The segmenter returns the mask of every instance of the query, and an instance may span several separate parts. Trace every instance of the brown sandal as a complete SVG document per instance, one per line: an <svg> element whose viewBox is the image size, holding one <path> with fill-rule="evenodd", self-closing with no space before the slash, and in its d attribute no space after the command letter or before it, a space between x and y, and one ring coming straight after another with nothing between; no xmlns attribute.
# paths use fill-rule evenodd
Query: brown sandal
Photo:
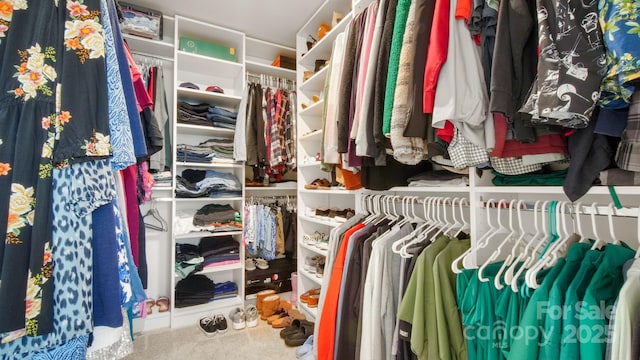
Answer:
<svg viewBox="0 0 640 360"><path fill-rule="evenodd" d="M330 181L325 178L318 178L313 181L309 184L307 184L303 187L306 189L315 190L326 190L330 189Z"/></svg>
<svg viewBox="0 0 640 360"><path fill-rule="evenodd" d="M159 308L159 312L165 312L169 311L169 298L165 296L161 296L156 300L156 304Z"/></svg>

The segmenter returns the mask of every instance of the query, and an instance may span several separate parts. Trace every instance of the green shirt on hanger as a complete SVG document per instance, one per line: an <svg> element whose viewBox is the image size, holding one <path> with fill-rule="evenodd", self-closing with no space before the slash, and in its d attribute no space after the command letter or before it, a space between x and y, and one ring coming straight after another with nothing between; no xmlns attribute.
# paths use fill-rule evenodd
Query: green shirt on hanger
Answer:
<svg viewBox="0 0 640 360"><path fill-rule="evenodd" d="M548 272L539 288L533 294L526 308L518 325L520 333L512 343L507 359L512 360L538 360L539 348L544 341L542 330L544 326L545 317L540 313L540 309L548 306L551 287L564 267L566 260L562 257Z"/></svg>
<svg viewBox="0 0 640 360"><path fill-rule="evenodd" d="M599 360L605 357L610 310L613 306L624 283L624 277L622 271L623 264L634 257L635 251L626 246L623 242L621 246L610 244L605 247L602 262L590 282L585 293L580 314L580 359L587 360Z"/></svg>
<svg viewBox="0 0 640 360"><path fill-rule="evenodd" d="M473 313L471 322L475 324L476 353L479 360L498 360L502 359L500 348L500 344L501 340L494 329L498 324L495 314L496 303L501 291L511 291L505 289L501 290L497 290L493 284L493 280L503 263L503 261L490 264L485 268L483 275L490 280L487 282L482 282L477 279L477 270L474 274L478 283L478 295L477 299L471 299L468 301L477 301L476 309Z"/></svg>
<svg viewBox="0 0 640 360"><path fill-rule="evenodd" d="M564 266L551 287L549 298L548 307L539 315L545 317L544 321L543 342L540 347L539 359L550 360L560 360L560 351L562 331L562 310L565 300L565 295L571 281L580 267L582 260L591 247L592 243L575 243L569 249Z"/></svg>
<svg viewBox="0 0 640 360"><path fill-rule="evenodd" d="M461 314L461 319L463 327L464 337L467 343L468 360L479 360L477 353L476 324L473 323L473 318L472 313L476 311L478 295L478 286L479 281L477 277L477 270L469 269L464 269L458 275L456 281L457 305Z"/></svg>
<svg viewBox="0 0 640 360"><path fill-rule="evenodd" d="M591 250L586 253L578 271L569 286L565 295L564 308L562 314L563 319L562 334L560 350L560 359L565 360L575 360L579 359L580 351L580 336L579 319L580 315L578 309L579 302L583 300L586 290L589 285L590 281L600 265L603 259L604 251L596 250Z"/></svg>
<svg viewBox="0 0 640 360"><path fill-rule="evenodd" d="M438 340L438 353L441 359L467 359L467 350L463 335L460 315L457 308L455 292L456 286L456 277L451 268L451 262L470 248L470 239L462 240L452 239L448 244L436 257L433 266L433 275L435 283L435 298Z"/></svg>
<svg viewBox="0 0 640 360"><path fill-rule="evenodd" d="M408 286L398 311L398 315L399 319L412 324L411 337L411 350L416 354L419 359L437 359L438 351L435 298L434 283L432 268L436 256L446 247L450 240L449 237L441 235L420 254L410 278Z"/></svg>

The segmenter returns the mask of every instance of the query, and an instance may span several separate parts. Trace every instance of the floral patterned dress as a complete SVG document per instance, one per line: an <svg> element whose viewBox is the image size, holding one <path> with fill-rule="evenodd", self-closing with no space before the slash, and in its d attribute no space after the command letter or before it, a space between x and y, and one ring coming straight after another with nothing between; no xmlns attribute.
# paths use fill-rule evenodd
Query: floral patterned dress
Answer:
<svg viewBox="0 0 640 360"><path fill-rule="evenodd" d="M4 241L0 241L0 336L3 342L24 335L41 335L52 331L53 301L53 264L51 251L52 225L52 171L54 167L64 167L73 163L108 157L111 153L107 105L104 35L100 19L100 0L0 0L0 233L6 234Z"/></svg>

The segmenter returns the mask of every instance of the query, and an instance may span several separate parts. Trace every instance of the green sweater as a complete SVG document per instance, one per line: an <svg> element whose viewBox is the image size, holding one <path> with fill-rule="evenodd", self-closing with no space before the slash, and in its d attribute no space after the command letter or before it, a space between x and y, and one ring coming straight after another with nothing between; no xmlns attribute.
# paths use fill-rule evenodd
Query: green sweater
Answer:
<svg viewBox="0 0 640 360"><path fill-rule="evenodd" d="M386 136L390 134L391 119L394 102L394 97L399 67L400 56L411 0L399 0L396 9L396 14L391 45L384 101L383 118L383 132Z"/></svg>

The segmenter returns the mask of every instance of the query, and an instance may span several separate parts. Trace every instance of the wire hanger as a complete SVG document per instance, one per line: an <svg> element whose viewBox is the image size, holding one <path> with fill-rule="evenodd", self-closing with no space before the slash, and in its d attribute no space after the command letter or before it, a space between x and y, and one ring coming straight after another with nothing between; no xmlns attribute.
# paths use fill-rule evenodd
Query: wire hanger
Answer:
<svg viewBox="0 0 640 360"><path fill-rule="evenodd" d="M165 232L168 231L168 224L165 219L161 216L156 208L154 199L153 201L152 199L150 208L147 212L142 218L147 220L144 221L145 227L153 230ZM155 224L148 221L149 219L154 220L158 222L158 224Z"/></svg>

